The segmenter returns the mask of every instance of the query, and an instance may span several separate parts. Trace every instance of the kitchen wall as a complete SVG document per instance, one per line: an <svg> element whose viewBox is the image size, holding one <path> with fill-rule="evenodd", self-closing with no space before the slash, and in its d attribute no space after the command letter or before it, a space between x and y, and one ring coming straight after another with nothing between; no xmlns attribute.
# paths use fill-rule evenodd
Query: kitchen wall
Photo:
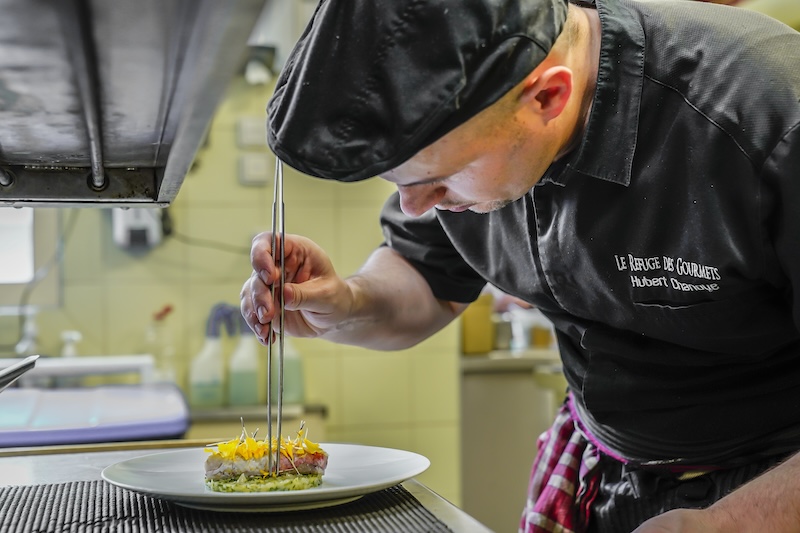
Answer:
<svg viewBox="0 0 800 533"><path fill-rule="evenodd" d="M206 320L212 304L223 301L238 305L239 291L250 271L248 254L251 237L270 226L274 160L266 147L239 147L235 130L241 118L263 120L271 87L250 86L240 79L234 82L210 129L207 141L169 212L180 240L172 236L147 253L131 253L113 244L109 211L98 209L65 210L64 219L77 215L75 228L67 243L64 256L64 307L38 315L41 352L51 354L60 352L60 331L75 328L84 334L77 350L86 355L138 353L143 348L143 333L152 314L167 303L175 307L169 319L181 367L180 380L185 387L186 365L202 346ZM327 440L409 449L429 457L433 466L419 479L457 505L460 500L458 325L454 324L433 338L407 351L382 353L314 340L294 339L294 344L304 358L307 401L326 405L329 411ZM394 187L378 179L354 184L331 183L301 175L287 168L285 178L286 232L307 235L329 252L340 275L353 273L382 239L378 222L380 206ZM237 179L239 159L242 154L265 154L270 183L266 186L242 186ZM239 251L221 251L204 240L236 247ZM234 341L226 341L229 353Z"/></svg>

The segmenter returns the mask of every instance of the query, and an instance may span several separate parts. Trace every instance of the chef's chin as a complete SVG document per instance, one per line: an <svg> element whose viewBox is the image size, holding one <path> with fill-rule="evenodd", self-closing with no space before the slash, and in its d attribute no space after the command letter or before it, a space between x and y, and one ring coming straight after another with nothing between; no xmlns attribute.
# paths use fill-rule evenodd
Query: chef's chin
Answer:
<svg viewBox="0 0 800 533"><path fill-rule="evenodd" d="M483 214L498 210L513 202L513 200L496 200L494 201L473 204L459 205L436 205L435 209L442 211L449 211L454 213L458 213L468 211L479 214Z"/></svg>
<svg viewBox="0 0 800 533"><path fill-rule="evenodd" d="M469 210L475 213L484 214L499 210L505 207L513 202L515 200L497 200L489 202L482 203L471 206Z"/></svg>

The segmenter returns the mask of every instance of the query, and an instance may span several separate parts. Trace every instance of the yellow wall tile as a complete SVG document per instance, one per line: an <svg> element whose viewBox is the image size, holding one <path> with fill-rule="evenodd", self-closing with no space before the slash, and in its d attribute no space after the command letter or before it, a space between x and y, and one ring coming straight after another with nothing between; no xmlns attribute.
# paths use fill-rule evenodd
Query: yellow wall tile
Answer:
<svg viewBox="0 0 800 533"><path fill-rule="evenodd" d="M287 207L287 215L289 210L297 207L314 208L338 208L341 203L337 201L338 191L343 185L338 182L311 177L300 173L284 163L284 197ZM272 194L270 189L270 200Z"/></svg>
<svg viewBox="0 0 800 533"><path fill-rule="evenodd" d="M411 450L412 444L411 430L408 425L398 425L394 426L366 426L332 427L328 432L329 439L340 442L391 448L407 450Z"/></svg>
<svg viewBox="0 0 800 533"><path fill-rule="evenodd" d="M192 282L201 283L205 280L228 280L238 286L232 296L238 303L239 289L252 270L249 260L249 252L252 239L267 223L267 217L262 209L247 207L228 209L220 207L200 207L187 210L184 228L176 226L176 232L191 238L194 244L178 243L185 248L186 260L184 275Z"/></svg>
<svg viewBox="0 0 800 533"><path fill-rule="evenodd" d="M461 466L460 443L460 432L458 424L454 423L449 424L419 425L412 430L410 449L428 458L431 462L429 469L418 477L420 481L446 499L458 506L461 501L461 481L460 470Z"/></svg>
<svg viewBox="0 0 800 533"><path fill-rule="evenodd" d="M358 207L369 207L378 206L379 209L391 194L397 190L395 185L382 179L378 178L349 183L341 183L336 189L336 197L338 202L343 208Z"/></svg>
<svg viewBox="0 0 800 533"><path fill-rule="evenodd" d="M78 353L84 355L103 355L108 353L106 348L108 324L104 295L105 291L103 287L91 284L70 283L65 287L63 293L64 303L63 307L52 312L44 313L37 317L37 325L41 333L39 350L44 355L60 355L62 346L60 335L64 330L76 330L81 333L82 339L76 346Z"/></svg>
<svg viewBox="0 0 800 533"><path fill-rule="evenodd" d="M348 348L325 340L312 338L293 338L290 340L297 350L304 356L327 358L337 356L341 349L348 349Z"/></svg>
<svg viewBox="0 0 800 533"><path fill-rule="evenodd" d="M337 268L342 274L347 275L355 273L374 250L382 244L383 238L379 222L380 204L370 207L352 207L341 209L337 214L341 230L338 234L337 242L341 255Z"/></svg>
<svg viewBox="0 0 800 533"><path fill-rule="evenodd" d="M108 223L106 218L107 212L103 209L63 209L61 216L62 231L66 231L66 227L74 217L74 225L68 237L68 246L64 247L63 268L62 275L66 284L84 282L95 283L102 278L104 270L104 263L102 249L101 228ZM97 238L86 238L91 235Z"/></svg>
<svg viewBox="0 0 800 533"><path fill-rule="evenodd" d="M344 424L377 424L408 423L410 419L410 369L409 358L403 352L379 353L367 353L351 354L348 349L342 356L342 419Z"/></svg>
<svg viewBox="0 0 800 533"><path fill-rule="evenodd" d="M313 404L321 404L327 406L327 423L334 426L342 424L341 409L342 395L341 391L342 377L340 357L334 353L306 349L310 345L294 342L299 339L290 339L301 355L303 362L303 366L306 402Z"/></svg>
<svg viewBox="0 0 800 533"><path fill-rule="evenodd" d="M411 394L412 416L415 421L420 423L433 422L454 422L454 413L460 410L460 376L457 355L452 352L441 351L425 352L416 351L408 354L411 362Z"/></svg>
<svg viewBox="0 0 800 533"><path fill-rule="evenodd" d="M295 204L286 206L285 229L286 233L301 235L312 240L326 252L336 267L336 259L340 251L334 246L339 232L339 227L336 222L336 210L332 207L307 207L302 204Z"/></svg>
<svg viewBox="0 0 800 533"><path fill-rule="evenodd" d="M183 325L187 310L183 304L186 300L186 290L182 284L162 283L132 283L110 285L103 293L104 305L106 312L107 344L108 354L121 354L142 353L144 347L144 336L146 328L152 319L153 314L169 303L174 309L168 318L170 329L174 335L178 355L185 352Z"/></svg>

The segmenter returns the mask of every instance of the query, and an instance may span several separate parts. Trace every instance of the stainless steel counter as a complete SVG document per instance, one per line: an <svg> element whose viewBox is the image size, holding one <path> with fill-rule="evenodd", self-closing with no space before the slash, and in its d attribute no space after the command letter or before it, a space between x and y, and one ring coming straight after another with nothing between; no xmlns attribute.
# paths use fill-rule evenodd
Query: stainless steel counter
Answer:
<svg viewBox="0 0 800 533"><path fill-rule="evenodd" d="M204 441L175 440L173 441L153 441L134 443L124 443L26 448L0 449L0 471L4 472L0 479L0 486L31 485L63 483L73 481L92 481L101 479L101 473L104 468L118 462L138 456L173 449L199 447L208 444ZM492 532L473 518L414 479L405 481L402 485L409 492L430 512L455 532ZM0 531L4 527L0 521Z"/></svg>

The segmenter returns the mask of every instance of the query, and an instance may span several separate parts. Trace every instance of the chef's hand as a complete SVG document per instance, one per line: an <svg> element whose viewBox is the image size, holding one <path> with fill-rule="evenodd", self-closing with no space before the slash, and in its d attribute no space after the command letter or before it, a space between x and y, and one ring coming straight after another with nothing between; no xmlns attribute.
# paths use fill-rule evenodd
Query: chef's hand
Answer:
<svg viewBox="0 0 800 533"><path fill-rule="evenodd" d="M468 304L437 299L425 279L413 265L387 246L378 247L356 273L344 279L337 275L329 258L322 249L309 239L294 235L286 235L285 250L285 286L283 291L285 306L285 332L291 336L323 338L333 342L381 350L405 349L420 342L441 329L462 313ZM269 343L269 324L275 319L278 294L273 302L271 287L280 277L280 271L273 261L271 251L271 233L262 233L254 239L251 251L253 273L244 285L241 294L241 311L248 324L263 344Z"/></svg>
<svg viewBox="0 0 800 533"><path fill-rule="evenodd" d="M705 509L701 510L675 509L646 521L634 533L758 533L764 532L777 533L797 533L800 529L800 452L738 488Z"/></svg>
<svg viewBox="0 0 800 533"><path fill-rule="evenodd" d="M337 275L327 254L313 241L297 235L285 235L285 286L283 290L285 313L285 333L297 337L315 337L323 335L347 317L352 301L352 293L344 280ZM241 293L240 307L243 316L262 344L268 344L269 324L274 320L279 320L278 297L277 290L273 301L271 286L280 280L280 265L276 265L272 257L272 232L264 232L254 237L251 248L251 263L254 271L244 284Z"/></svg>

